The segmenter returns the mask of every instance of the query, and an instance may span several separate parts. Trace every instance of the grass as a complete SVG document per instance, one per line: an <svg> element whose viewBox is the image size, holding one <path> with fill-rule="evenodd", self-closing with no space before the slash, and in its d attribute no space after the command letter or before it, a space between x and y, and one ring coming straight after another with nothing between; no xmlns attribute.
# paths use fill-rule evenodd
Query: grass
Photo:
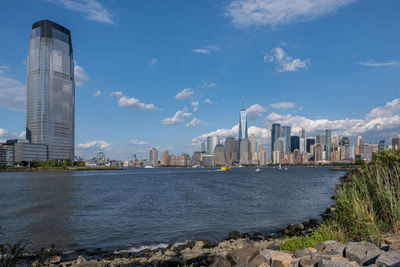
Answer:
<svg viewBox="0 0 400 267"><path fill-rule="evenodd" d="M392 151L380 152L374 156L371 163L359 165L356 169L337 191L336 204L334 212L334 221L322 223L319 229L308 235L303 237L298 237L286 238L281 246L281 250L287 250L292 251L309 247L315 247L317 243L328 240L337 240L341 241L354 240L374 240L377 242L382 239L383 234L391 232L395 233L400 232L400 148L396 151Z"/></svg>

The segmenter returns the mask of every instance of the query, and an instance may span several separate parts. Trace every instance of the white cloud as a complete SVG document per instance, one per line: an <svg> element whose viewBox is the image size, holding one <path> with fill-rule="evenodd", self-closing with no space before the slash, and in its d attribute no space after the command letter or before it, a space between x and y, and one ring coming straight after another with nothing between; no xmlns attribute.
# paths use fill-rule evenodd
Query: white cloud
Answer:
<svg viewBox="0 0 400 267"><path fill-rule="evenodd" d="M175 96L176 99L185 99L193 95L194 94L194 90L190 88L185 88L187 89L184 89Z"/></svg>
<svg viewBox="0 0 400 267"><path fill-rule="evenodd" d="M369 61L365 62L361 62L358 64L362 66L375 67L396 67L400 66L400 61L398 60L391 60L393 61L383 62Z"/></svg>
<svg viewBox="0 0 400 267"><path fill-rule="evenodd" d="M137 108L147 110L158 110L158 108L153 104L147 104L140 102L141 101L133 97L128 97L124 96L122 92L118 91L117 91L115 92L110 93L111 96L116 96L118 99L118 106L122 107L126 107Z"/></svg>
<svg viewBox="0 0 400 267"><path fill-rule="evenodd" d="M212 104L212 102L209 98L205 98L207 99L203 100L203 103L210 104Z"/></svg>
<svg viewBox="0 0 400 267"><path fill-rule="evenodd" d="M291 102L280 102L276 103L270 104L270 107L275 108L284 109L289 108L293 108L297 105L295 103Z"/></svg>
<svg viewBox="0 0 400 267"><path fill-rule="evenodd" d="M343 135L350 136L365 135L370 137L373 136L379 136L382 138L391 136L399 133L400 117L400 99L395 99L392 101L388 102L383 106L372 109L363 119L354 119L348 118L335 120L321 119L311 119L301 116L294 116L291 114L284 115L273 112L268 115L265 122L268 127L275 122L291 126L294 133L299 133L303 127L307 132L314 133L322 132L326 129L330 129Z"/></svg>
<svg viewBox="0 0 400 267"><path fill-rule="evenodd" d="M1 105L10 109L15 110L21 111L25 111L26 107L25 105L26 101L26 88L24 84L19 81L15 79L3 76L0 75L0 105Z"/></svg>
<svg viewBox="0 0 400 267"><path fill-rule="evenodd" d="M101 92L100 90L97 90L94 95L95 96L97 97L98 96L102 93Z"/></svg>
<svg viewBox="0 0 400 267"><path fill-rule="evenodd" d="M265 108L258 104L255 104L246 109L247 113L247 117L249 120L253 120L257 119L257 118L262 116L262 112L263 114L266 110Z"/></svg>
<svg viewBox="0 0 400 267"><path fill-rule="evenodd" d="M77 145L78 148L85 149L93 148L106 149L104 150L110 149L111 145L111 143L109 143L103 140L98 140L100 141L90 141L86 143L82 143Z"/></svg>
<svg viewBox="0 0 400 267"><path fill-rule="evenodd" d="M309 59L303 60L296 58L294 59L286 54L286 52L281 47L277 47L272 49L270 53L264 56L264 62L275 62L276 66L276 71L279 72L295 72L299 70L300 69L306 69L309 67L310 63Z"/></svg>
<svg viewBox="0 0 400 267"><path fill-rule="evenodd" d="M197 111L200 103L198 102L200 101L191 101L191 105L193 106L193 111Z"/></svg>
<svg viewBox="0 0 400 267"><path fill-rule="evenodd" d="M0 129L0 137L1 137L5 136L8 132L8 130L1 128Z"/></svg>
<svg viewBox="0 0 400 267"><path fill-rule="evenodd" d="M25 139L26 137L26 131L22 131L19 135L18 133L18 138L21 139Z"/></svg>
<svg viewBox="0 0 400 267"><path fill-rule="evenodd" d="M197 118L193 118L190 122L185 125L187 127L193 127L199 125L201 122L201 120Z"/></svg>
<svg viewBox="0 0 400 267"><path fill-rule="evenodd" d="M149 145L149 143L145 141L134 140L130 140L130 142L128 143L135 145Z"/></svg>
<svg viewBox="0 0 400 267"><path fill-rule="evenodd" d="M219 51L221 50L220 47L219 47L215 45L210 45L212 46L208 46L205 48L201 48L193 49L192 51L193 53L206 54L210 54L215 51Z"/></svg>
<svg viewBox="0 0 400 267"><path fill-rule="evenodd" d="M150 66L154 66L157 65L158 61L157 58L154 58L149 60L149 64Z"/></svg>
<svg viewBox="0 0 400 267"><path fill-rule="evenodd" d="M240 28L254 26L262 26L267 25L274 26L291 23L297 21L302 21L311 20L318 17L332 13L339 9L339 8L350 4L358 0L234 0L227 6L225 15L231 18L234 25Z"/></svg>
<svg viewBox="0 0 400 267"><path fill-rule="evenodd" d="M0 66L0 74L4 74L8 69L9 71L9 66Z"/></svg>
<svg viewBox="0 0 400 267"><path fill-rule="evenodd" d="M59 3L63 5L67 9L71 10L76 11L83 14L86 19L98 22L109 24L115 24L109 11L102 6L97 0L50 0L50 1Z"/></svg>
<svg viewBox="0 0 400 267"><path fill-rule="evenodd" d="M76 86L83 87L85 82L89 79L87 74L82 67L76 64L76 62L74 62L74 78Z"/></svg>
<svg viewBox="0 0 400 267"><path fill-rule="evenodd" d="M169 118L166 118L162 120L162 122L164 125L168 125L181 123L185 120L182 118L190 117L192 114L188 112L187 111L186 107L184 110L178 110L173 117Z"/></svg>

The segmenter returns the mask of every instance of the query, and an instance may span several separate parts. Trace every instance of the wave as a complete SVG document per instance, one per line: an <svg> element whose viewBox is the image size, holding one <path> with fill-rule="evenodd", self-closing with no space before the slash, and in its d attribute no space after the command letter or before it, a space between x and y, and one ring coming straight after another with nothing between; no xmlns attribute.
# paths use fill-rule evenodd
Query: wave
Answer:
<svg viewBox="0 0 400 267"><path fill-rule="evenodd" d="M158 243L160 244L148 245L149 246L144 245L137 247L131 247L125 250L114 251L114 254L123 253L121 252L128 253L133 253L140 252L147 249L152 250L164 249L168 247L171 244L163 243ZM172 245L176 246L185 245L188 241L180 241L182 242L177 242Z"/></svg>

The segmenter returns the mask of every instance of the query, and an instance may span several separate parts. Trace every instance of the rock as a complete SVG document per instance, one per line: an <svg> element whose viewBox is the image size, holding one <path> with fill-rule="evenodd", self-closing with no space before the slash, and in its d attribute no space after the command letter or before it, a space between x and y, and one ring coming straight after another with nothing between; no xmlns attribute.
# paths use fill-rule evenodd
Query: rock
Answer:
<svg viewBox="0 0 400 267"><path fill-rule="evenodd" d="M370 243L366 242L363 243L349 242L346 247L345 250L345 257L349 259L351 261L356 261L358 264L363 265L364 263L373 264L378 255L380 255L382 252L378 247Z"/></svg>
<svg viewBox="0 0 400 267"><path fill-rule="evenodd" d="M295 230L298 231L303 231L305 229L304 224L299 224L296 228Z"/></svg>
<svg viewBox="0 0 400 267"><path fill-rule="evenodd" d="M343 253L345 246L342 242L332 241L323 241L325 242L318 243L316 247L318 252L337 252L335 253L329 253L332 254L338 254L343 255Z"/></svg>
<svg viewBox="0 0 400 267"><path fill-rule="evenodd" d="M258 248L255 248L251 246L247 246L239 249L234 250L228 253L227 258L233 265L241 263L247 263L252 261L254 257L258 255L260 251L259 250Z"/></svg>
<svg viewBox="0 0 400 267"><path fill-rule="evenodd" d="M317 250L313 248L305 248L307 249L296 250L294 254L296 258L300 258L306 256L311 256L317 252Z"/></svg>
<svg viewBox="0 0 400 267"><path fill-rule="evenodd" d="M256 267L258 266L252 263L242 263L234 265L234 267Z"/></svg>
<svg viewBox="0 0 400 267"><path fill-rule="evenodd" d="M289 253L278 251L272 256L271 261L271 267L290 267L291 265L292 260L293 260L291 255Z"/></svg>
<svg viewBox="0 0 400 267"><path fill-rule="evenodd" d="M312 264L311 256L304 256L300 258L300 266L304 267L307 266L314 266L313 262Z"/></svg>
<svg viewBox="0 0 400 267"><path fill-rule="evenodd" d="M79 264L81 264L86 263L86 259L82 256L78 256L77 260L76 261L77 266Z"/></svg>
<svg viewBox="0 0 400 267"><path fill-rule="evenodd" d="M241 238L241 236L240 232L236 231L233 231L228 234L228 239L232 239L236 240L240 238Z"/></svg>
<svg viewBox="0 0 400 267"><path fill-rule="evenodd" d="M265 257L259 254L255 257L254 258L251 262L257 266L260 266L265 265L265 266L269 265L269 261L267 261Z"/></svg>
<svg viewBox="0 0 400 267"><path fill-rule="evenodd" d="M383 254L379 256L376 260L376 265L380 267L385 266L400 266L400 251L393 250L395 251L390 251Z"/></svg>
<svg viewBox="0 0 400 267"><path fill-rule="evenodd" d="M271 258L279 251L269 250L271 249L264 249L266 250L262 250L260 253L260 255L261 255L265 258L267 262L271 262Z"/></svg>
<svg viewBox="0 0 400 267"><path fill-rule="evenodd" d="M193 249L194 249L198 250L203 248L205 244L203 241L199 241L195 242L195 243L193 247Z"/></svg>
<svg viewBox="0 0 400 267"><path fill-rule="evenodd" d="M326 260L324 258L320 264L318 264L318 267L353 267L357 267L359 266L358 263L354 262L350 262L345 260L336 260L338 261L332 260Z"/></svg>
<svg viewBox="0 0 400 267"><path fill-rule="evenodd" d="M389 250L400 250L400 242L393 242L395 243L391 243L389 246Z"/></svg>
<svg viewBox="0 0 400 267"><path fill-rule="evenodd" d="M231 263L226 259L226 257L221 256L217 256L213 263L209 266L212 267L231 267Z"/></svg>
<svg viewBox="0 0 400 267"><path fill-rule="evenodd" d="M391 234L383 238L383 240L386 244L390 244L400 242L400 233L396 233L398 234Z"/></svg>

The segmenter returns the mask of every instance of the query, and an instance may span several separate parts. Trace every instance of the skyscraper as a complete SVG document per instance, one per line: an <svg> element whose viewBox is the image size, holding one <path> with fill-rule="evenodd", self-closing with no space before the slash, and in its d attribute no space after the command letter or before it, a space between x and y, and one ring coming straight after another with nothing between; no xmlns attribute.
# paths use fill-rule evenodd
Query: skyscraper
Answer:
<svg viewBox="0 0 400 267"><path fill-rule="evenodd" d="M75 96L74 67L73 54L70 31L64 27L49 20L42 20L33 24L30 38L29 51L27 63L27 99L26 122L26 136L30 143L47 145L47 159L74 159L74 138Z"/></svg>
<svg viewBox="0 0 400 267"><path fill-rule="evenodd" d="M325 144L326 142L326 160L330 161L331 159L331 131L327 129L326 128L325 134L326 140Z"/></svg>
<svg viewBox="0 0 400 267"><path fill-rule="evenodd" d="M284 153L290 153L291 145L291 127L289 126L285 126L281 127L281 133L280 137L284 137L285 138L284 143ZM282 141L283 141L283 139L279 139Z"/></svg>
<svg viewBox="0 0 400 267"><path fill-rule="evenodd" d="M238 148L238 157L240 160L240 154L241 148L240 150L241 141L244 139L248 139L247 124L247 113L245 108L244 107L244 100L242 97L242 107L240 111L239 122L239 129Z"/></svg>
<svg viewBox="0 0 400 267"><path fill-rule="evenodd" d="M300 152L306 151L306 133L305 129L301 129L300 145L300 149L299 147Z"/></svg>
<svg viewBox="0 0 400 267"><path fill-rule="evenodd" d="M151 148L149 152L149 161L151 166L158 166L158 152L157 148Z"/></svg>
<svg viewBox="0 0 400 267"><path fill-rule="evenodd" d="M400 135L393 137L392 140L392 150L396 150L396 149L400 148Z"/></svg>
<svg viewBox="0 0 400 267"><path fill-rule="evenodd" d="M299 150L300 146L300 137L298 136L291 136L291 152L295 152L293 151L297 149Z"/></svg>
<svg viewBox="0 0 400 267"><path fill-rule="evenodd" d="M281 128L280 124L276 123L274 123L273 125L272 123L271 136L271 152L272 158L273 160L274 150L274 145L276 140L280 140L279 139L281 132Z"/></svg>
<svg viewBox="0 0 400 267"><path fill-rule="evenodd" d="M207 139L207 153L208 155L212 155L214 154L214 150L217 145L219 144L219 140L217 136L208 136Z"/></svg>
<svg viewBox="0 0 400 267"><path fill-rule="evenodd" d="M231 165L233 163L231 162L236 162L238 159L238 143L236 139L232 136L228 136L225 140L225 149L227 164Z"/></svg>

